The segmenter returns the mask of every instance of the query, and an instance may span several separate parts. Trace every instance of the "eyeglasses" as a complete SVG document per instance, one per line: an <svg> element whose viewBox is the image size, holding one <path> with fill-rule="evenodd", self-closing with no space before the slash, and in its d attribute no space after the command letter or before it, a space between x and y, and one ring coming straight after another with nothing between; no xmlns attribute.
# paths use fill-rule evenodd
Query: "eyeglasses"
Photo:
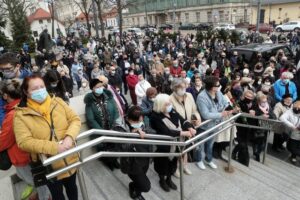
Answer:
<svg viewBox="0 0 300 200"><path fill-rule="evenodd" d="M220 87L220 84L216 85L213 87Z"/></svg>
<svg viewBox="0 0 300 200"><path fill-rule="evenodd" d="M9 68L0 69L0 72L2 72L6 73L14 71L15 67L13 66L12 66Z"/></svg>

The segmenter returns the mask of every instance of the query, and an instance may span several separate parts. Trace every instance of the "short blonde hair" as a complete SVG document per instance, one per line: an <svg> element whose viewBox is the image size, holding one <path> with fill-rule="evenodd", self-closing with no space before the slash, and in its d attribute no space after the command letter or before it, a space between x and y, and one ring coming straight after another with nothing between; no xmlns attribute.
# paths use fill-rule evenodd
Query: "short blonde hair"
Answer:
<svg viewBox="0 0 300 200"><path fill-rule="evenodd" d="M259 91L256 96L257 101L259 104L262 100L263 99L267 99L267 96L261 91Z"/></svg>
<svg viewBox="0 0 300 200"><path fill-rule="evenodd" d="M170 102L170 96L166 94L158 94L155 99L154 101L153 110L154 112L159 113L164 113L166 108L165 106L166 102Z"/></svg>

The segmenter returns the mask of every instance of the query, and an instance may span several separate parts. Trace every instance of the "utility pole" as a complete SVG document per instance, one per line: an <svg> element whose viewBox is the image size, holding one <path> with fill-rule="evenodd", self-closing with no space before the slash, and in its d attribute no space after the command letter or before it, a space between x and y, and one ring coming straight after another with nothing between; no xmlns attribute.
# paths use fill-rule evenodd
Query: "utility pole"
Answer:
<svg viewBox="0 0 300 200"><path fill-rule="evenodd" d="M256 31L260 32L259 31L260 18L261 4L261 0L258 0L257 11L257 18Z"/></svg>
<svg viewBox="0 0 300 200"><path fill-rule="evenodd" d="M55 34L54 30L55 32L54 28L55 30L54 25L54 0L52 0L51 3L51 8L52 12L51 10L52 14L51 12L52 17L51 15L52 19L52 38L56 37L55 36Z"/></svg>
<svg viewBox="0 0 300 200"><path fill-rule="evenodd" d="M147 4L147 0L145 0L145 10L146 20L146 24L148 28L148 17Z"/></svg>
<svg viewBox="0 0 300 200"><path fill-rule="evenodd" d="M96 1L92 0L92 4L93 14L95 26L96 34L96 38L99 38L99 26L97 16L97 12L95 2Z"/></svg>
<svg viewBox="0 0 300 200"><path fill-rule="evenodd" d="M174 30L176 30L176 4L175 0L173 0L173 22Z"/></svg>

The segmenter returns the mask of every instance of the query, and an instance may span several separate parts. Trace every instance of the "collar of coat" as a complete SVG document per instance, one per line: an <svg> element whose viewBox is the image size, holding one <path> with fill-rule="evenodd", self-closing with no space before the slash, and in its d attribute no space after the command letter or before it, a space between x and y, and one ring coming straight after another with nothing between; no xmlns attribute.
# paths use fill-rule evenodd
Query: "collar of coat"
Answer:
<svg viewBox="0 0 300 200"><path fill-rule="evenodd" d="M25 115L31 115L42 116L41 114L32 109L28 107L16 107L16 110L22 110L22 114ZM50 109L51 111L55 108L58 103L57 98L54 96L51 97L51 102Z"/></svg>

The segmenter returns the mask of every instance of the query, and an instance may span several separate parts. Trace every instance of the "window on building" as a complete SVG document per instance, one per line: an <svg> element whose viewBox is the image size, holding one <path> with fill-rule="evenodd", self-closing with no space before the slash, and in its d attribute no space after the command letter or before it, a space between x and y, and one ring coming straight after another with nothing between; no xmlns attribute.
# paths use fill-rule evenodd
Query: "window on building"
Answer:
<svg viewBox="0 0 300 200"><path fill-rule="evenodd" d="M212 19L212 12L207 12L207 21L209 22L213 22Z"/></svg>
<svg viewBox="0 0 300 200"><path fill-rule="evenodd" d="M145 16L144 18L144 24L148 23L147 22L147 18Z"/></svg>
<svg viewBox="0 0 300 200"><path fill-rule="evenodd" d="M189 13L185 13L185 21L188 22L189 22Z"/></svg>
<svg viewBox="0 0 300 200"><path fill-rule="evenodd" d="M47 19L47 23L51 23L51 19Z"/></svg>
<svg viewBox="0 0 300 200"><path fill-rule="evenodd" d="M200 12L196 12L196 21L199 22L200 22Z"/></svg>
<svg viewBox="0 0 300 200"><path fill-rule="evenodd" d="M224 18L224 11L219 11L219 18L220 22L224 22L225 21Z"/></svg>
<svg viewBox="0 0 300 200"><path fill-rule="evenodd" d="M39 24L43 24L43 20L39 20Z"/></svg>
<svg viewBox="0 0 300 200"><path fill-rule="evenodd" d="M140 25L140 19L141 18L137 17L137 25Z"/></svg>
<svg viewBox="0 0 300 200"><path fill-rule="evenodd" d="M298 18L300 18L300 7L299 5L298 12Z"/></svg>
<svg viewBox="0 0 300 200"><path fill-rule="evenodd" d="M135 25L135 18L132 18L132 24Z"/></svg>
<svg viewBox="0 0 300 200"><path fill-rule="evenodd" d="M279 8L278 20L279 18L280 20L281 16L282 8Z"/></svg>

